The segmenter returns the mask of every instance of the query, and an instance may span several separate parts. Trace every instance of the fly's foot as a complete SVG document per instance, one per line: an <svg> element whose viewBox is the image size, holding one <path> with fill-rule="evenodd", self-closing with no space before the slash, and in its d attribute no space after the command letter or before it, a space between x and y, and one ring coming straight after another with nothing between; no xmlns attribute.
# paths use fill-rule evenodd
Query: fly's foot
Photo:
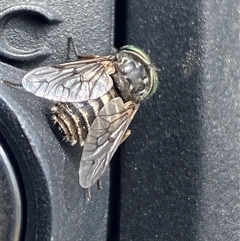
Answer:
<svg viewBox="0 0 240 241"><path fill-rule="evenodd" d="M127 130L122 138L121 143L119 144L121 144L130 136L131 132L131 130Z"/></svg>
<svg viewBox="0 0 240 241"><path fill-rule="evenodd" d="M86 188L85 191L85 196L87 201L90 201L91 199L91 195L90 188Z"/></svg>
<svg viewBox="0 0 240 241"><path fill-rule="evenodd" d="M100 179L98 179L97 182L97 188L98 190L102 190L102 187Z"/></svg>

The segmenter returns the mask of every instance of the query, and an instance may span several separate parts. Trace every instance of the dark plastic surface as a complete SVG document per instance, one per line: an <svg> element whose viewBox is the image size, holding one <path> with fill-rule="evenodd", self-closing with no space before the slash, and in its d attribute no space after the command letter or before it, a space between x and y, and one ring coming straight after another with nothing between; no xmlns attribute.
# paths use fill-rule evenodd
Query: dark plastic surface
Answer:
<svg viewBox="0 0 240 241"><path fill-rule="evenodd" d="M44 47L31 50L23 50L15 48L7 43L9 42L4 40L4 28L14 17L18 17L25 14L40 15L44 18L50 23L54 23L59 22L62 20L61 16L51 8L45 4L17 4L2 10L0 13L1 26L0 31L0 38L1 42L0 51L0 55L11 60L22 61L29 61L37 59L37 58L46 57L50 55L51 51L48 47Z"/></svg>
<svg viewBox="0 0 240 241"><path fill-rule="evenodd" d="M15 174L13 167L6 152L6 150L3 146L1 142L0 143L0 200L1 206L0 210L1 236L1 240L18 240L21 234L22 214L22 203L18 181Z"/></svg>
<svg viewBox="0 0 240 241"><path fill-rule="evenodd" d="M78 170L81 152L79 147L72 147L63 141L61 136L52 124L49 114L49 109L54 103L36 97L26 92L14 89L0 83L0 132L5 142L10 148L18 167L17 175L22 181L21 190L24 197L23 203L24 207L23 234L22 239L27 241L40 240L106 240L108 200L109 188L108 171L101 180L103 189L100 193L95 186L92 190L92 201L88 203L85 199L84 191L80 186L78 180ZM76 46L81 54L89 54L96 53L101 54L110 54L113 40L112 29L113 4L110 0L106 2L98 1L72 2L55 1L39 8L29 3L27 8L24 4L24 11L16 11L17 6L15 1L0 3L0 11L6 9L12 9L13 13L8 13L7 22L5 17L1 19L1 27L4 34L1 46L11 46L19 50L26 50L21 54L18 50L18 56L11 54L6 57L2 50L0 68L0 78L17 83L21 82L22 77L27 69L52 63L59 63L75 58L67 44L68 36L73 36ZM51 56L43 56L39 59L36 55L31 60L26 57L26 51L40 48L45 47L51 49ZM50 8L52 13L57 11L63 22L52 22L46 21L46 17L41 16L47 13L39 10Z"/></svg>
<svg viewBox="0 0 240 241"><path fill-rule="evenodd" d="M150 51L152 59L161 70L159 74L160 80L158 90L151 100L145 102L132 123L132 134L121 149L121 211L120 236L121 240L202 240L226 240L237 241L240 237L239 229L240 215L240 181L239 177L240 169L240 105L240 74L239 1L158 1L128 0L127 5L127 25L126 42L140 46L145 50Z"/></svg>
<svg viewBox="0 0 240 241"><path fill-rule="evenodd" d="M16 160L14 167L21 191L23 202L23 215L22 238L27 241L42 240L129 240L192 240L228 240L235 241L239 240L239 230L240 214L239 210L240 170L239 156L240 150L239 140L240 128L239 118L240 84L239 68L240 64L239 13L239 4L238 0L217 2L209 1L146 1L140 0L116 1L116 26L113 28L114 3L110 1L51 1L40 9L49 9L61 17L61 21L50 21L40 13L25 12L15 16L8 23L0 25L4 34L2 41L8 41L9 45L21 50L30 50L48 48L52 53L29 62L27 58L10 58L1 53L0 78L19 83L26 70L39 66L66 61L75 58L67 45L67 36L72 35L81 54L109 54L113 45L113 30L115 34L115 46L120 47L125 44L133 44L149 51L152 60L160 70L159 75L159 86L156 94L149 100L143 103L131 125L132 134L118 151L111 165L110 184L108 172L102 177L103 190L99 193L94 186L92 189L92 202L86 202L83 191L78 183L78 168L81 151L79 147L72 147L62 141L61 136L50 121L49 108L52 103L22 91L0 84L0 131ZM0 11L18 4L18 0L0 2Z"/></svg>

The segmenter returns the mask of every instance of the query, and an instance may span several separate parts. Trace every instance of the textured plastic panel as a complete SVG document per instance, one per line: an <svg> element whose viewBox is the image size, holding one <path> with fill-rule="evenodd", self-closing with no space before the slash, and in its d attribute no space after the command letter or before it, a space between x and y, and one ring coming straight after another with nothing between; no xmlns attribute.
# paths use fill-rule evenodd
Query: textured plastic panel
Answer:
<svg viewBox="0 0 240 241"><path fill-rule="evenodd" d="M1 205L0 212L1 232L0 236L1 240L17 240L21 234L22 212L22 202L18 182L16 179L16 175L14 171L11 163L8 156L6 154L5 148L0 144L0 201Z"/></svg>
<svg viewBox="0 0 240 241"><path fill-rule="evenodd" d="M2 141L8 145L17 163L18 169L17 175L22 179L21 190L24 200L22 229L23 239L28 241L39 240L106 240L107 218L109 188L108 171L102 179L103 190L99 192L96 187L92 187L92 201L88 203L85 199L84 190L79 186L78 177L78 172L81 150L78 146L72 147L63 141L61 136L53 126L49 114L49 109L54 103L36 97L27 92L11 88L0 83L0 132L3 137ZM111 53L113 42L113 1L52 1L37 3L20 4L16 1L11 1L4 1L0 3L1 38L0 61L0 79L20 83L25 71L34 67L55 63L65 62L74 58L73 52L68 45L68 36L72 35L80 54L90 54L95 53L101 55Z"/></svg>
<svg viewBox="0 0 240 241"><path fill-rule="evenodd" d="M62 141L61 137L52 125L49 115L49 108L52 103L33 96L31 94L0 85L0 131L16 160L16 170L23 200L23 214L22 236L27 240L148 240L239 240L239 198L240 182L239 178L240 128L239 122L240 76L239 2L237 0L216 2L208 1L144 1L129 0L116 2L117 8L116 15L115 44L118 48L125 44L133 44L142 48L150 54L152 60L160 70L159 75L159 84L157 92L151 99L143 103L131 125L132 134L118 152L122 160L112 160L110 199L108 204L109 186L108 172L102 177L103 189L100 193L93 186L92 191L93 200L87 204L84 198L84 193L78 183L78 167L81 150ZM66 61L75 58L67 45L67 36L72 35L81 54L107 54L111 52L113 27L113 1L48 1L48 3L20 4L15 0L0 2L1 33L0 38L0 78L19 83L26 70L39 66Z"/></svg>
<svg viewBox="0 0 240 241"><path fill-rule="evenodd" d="M152 59L160 70L159 76L160 80L157 94L143 105L131 126L132 134L121 149L121 188L120 236L121 240L219 240L239 240L239 226L240 218L239 203L240 181L239 177L240 169L240 118L240 74L239 1L157 1L129 0L126 7L127 15L127 25L126 42L140 46L145 50L149 50Z"/></svg>

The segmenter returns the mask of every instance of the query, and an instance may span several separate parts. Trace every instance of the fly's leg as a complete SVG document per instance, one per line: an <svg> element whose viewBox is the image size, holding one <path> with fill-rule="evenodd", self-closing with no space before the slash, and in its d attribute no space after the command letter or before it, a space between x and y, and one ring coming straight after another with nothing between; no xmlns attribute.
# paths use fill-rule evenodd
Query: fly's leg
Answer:
<svg viewBox="0 0 240 241"><path fill-rule="evenodd" d="M127 130L122 138L121 142L119 143L121 144L130 136L131 132L131 130Z"/></svg>
<svg viewBox="0 0 240 241"><path fill-rule="evenodd" d="M73 50L77 58L78 58L79 55L76 47L72 36L70 35L68 38L68 45L69 49L71 45L72 45Z"/></svg>
<svg viewBox="0 0 240 241"><path fill-rule="evenodd" d="M74 40L72 36L70 36L68 37L68 41L69 49L71 44L73 49L75 56L76 54L77 59L85 60L90 59L94 59L99 56L93 54L89 55L80 55L77 50L76 46L74 42Z"/></svg>
<svg viewBox="0 0 240 241"><path fill-rule="evenodd" d="M86 200L89 201L91 200L91 195L90 188L85 188L85 192ZM102 190L102 187L100 179L98 179L97 182L97 188L98 190Z"/></svg>
<svg viewBox="0 0 240 241"><path fill-rule="evenodd" d="M97 182L97 188L98 190L102 190L102 187L100 179L98 179Z"/></svg>
<svg viewBox="0 0 240 241"><path fill-rule="evenodd" d="M96 58L100 56L92 54L90 55L77 55L77 58L81 60L95 59Z"/></svg>
<svg viewBox="0 0 240 241"><path fill-rule="evenodd" d="M91 195L90 188L86 188L85 191L85 196L87 201L90 201L91 199Z"/></svg>
<svg viewBox="0 0 240 241"><path fill-rule="evenodd" d="M24 89L21 83L15 83L5 80L0 80L1 83L14 88L16 89L20 89L23 90Z"/></svg>

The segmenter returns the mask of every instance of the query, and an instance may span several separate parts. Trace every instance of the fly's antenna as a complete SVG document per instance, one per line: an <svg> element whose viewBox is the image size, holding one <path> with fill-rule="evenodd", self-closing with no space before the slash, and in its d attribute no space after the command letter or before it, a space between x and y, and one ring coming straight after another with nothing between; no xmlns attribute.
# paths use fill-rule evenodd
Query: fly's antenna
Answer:
<svg viewBox="0 0 240 241"><path fill-rule="evenodd" d="M149 68L153 68L155 71L160 72L161 72L161 69L157 68L152 62L150 62L147 67ZM150 56L151 51L152 50L148 49L148 56Z"/></svg>
<svg viewBox="0 0 240 241"><path fill-rule="evenodd" d="M161 69L156 67L152 62L149 64L149 67L153 68L155 71L160 72L161 72Z"/></svg>

